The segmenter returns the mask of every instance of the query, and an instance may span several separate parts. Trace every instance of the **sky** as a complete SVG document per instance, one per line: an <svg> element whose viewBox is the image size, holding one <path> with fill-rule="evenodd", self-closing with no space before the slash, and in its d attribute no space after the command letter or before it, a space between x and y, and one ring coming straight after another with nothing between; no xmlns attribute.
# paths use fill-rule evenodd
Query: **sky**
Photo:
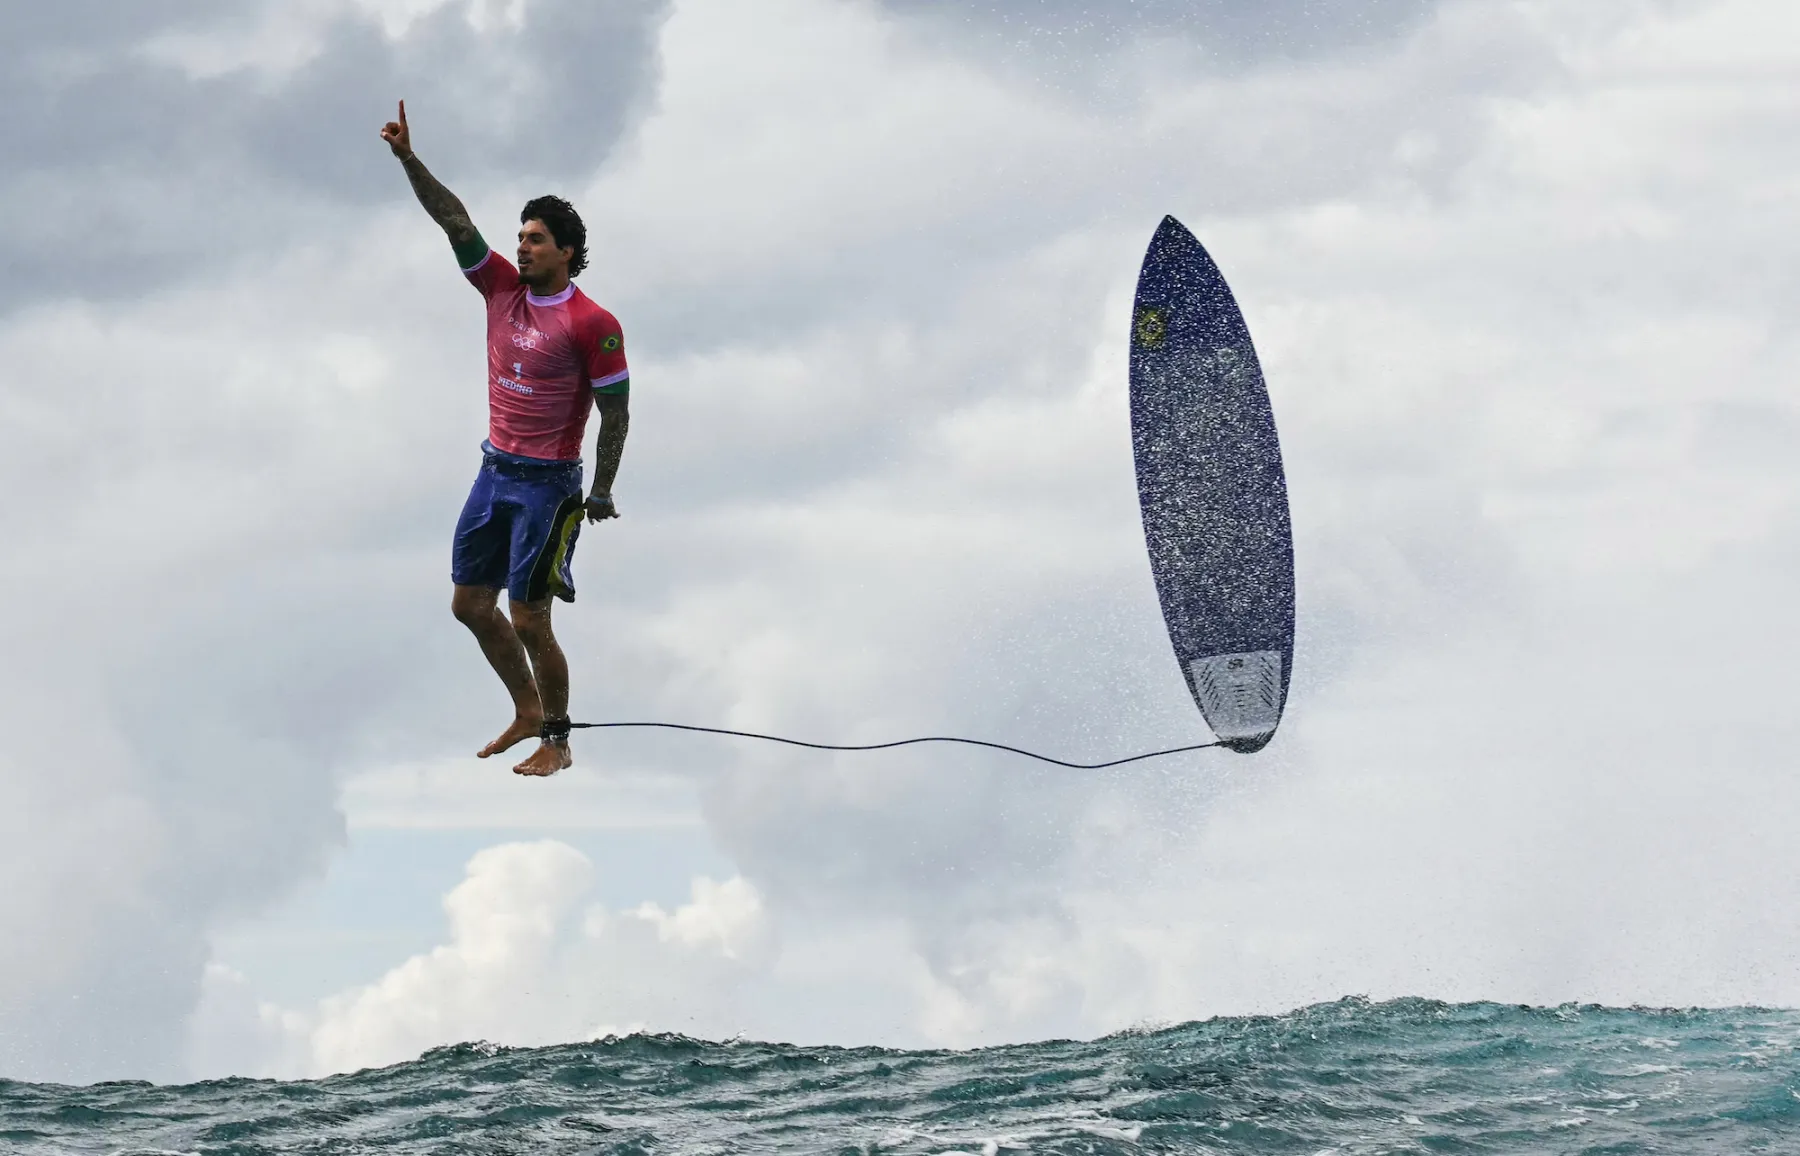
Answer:
<svg viewBox="0 0 1800 1156"><path fill-rule="evenodd" d="M1800 349L1789 323L1800 303L1800 13L1772 0L1191 0L1187 3L525 0L84 0L9 14L0 46L0 421L5 429L0 689L0 1076L56 1080L314 1074L396 1062L462 1039L533 1045L639 1030L816 1042L960 1047L1285 1009L1346 995L1663 1005L1800 1004L1800 800L1789 658L1800 629ZM621 318L633 371L633 430L615 492L623 517L583 533L575 604L557 609L579 718L685 721L849 742L951 732L1092 760L1206 739L1164 637L1137 519L1124 390L1130 294L1144 246L1165 212L1190 226L1231 280L1261 355L1290 473L1299 596L1296 672L1282 733L1257 756L1207 752L1087 774L951 747L839 756L654 732L578 733L573 770L533 783L471 756L508 718L505 696L448 610L448 541L485 433L482 310L376 132L404 96L418 152L503 248L524 199L559 191L587 218L594 262L579 284Z"/></svg>

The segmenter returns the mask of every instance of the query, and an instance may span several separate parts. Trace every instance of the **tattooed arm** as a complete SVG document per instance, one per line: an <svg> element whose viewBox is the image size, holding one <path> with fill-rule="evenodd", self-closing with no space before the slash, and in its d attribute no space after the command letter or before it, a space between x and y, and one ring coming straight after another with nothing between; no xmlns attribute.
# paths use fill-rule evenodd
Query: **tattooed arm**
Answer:
<svg viewBox="0 0 1800 1156"><path fill-rule="evenodd" d="M587 520L594 523L619 516L611 495L611 489L617 474L629 428L629 400L627 394L604 394L596 391L592 396L600 414L601 426L597 440L592 493L585 503Z"/></svg>
<svg viewBox="0 0 1800 1156"><path fill-rule="evenodd" d="M454 247L461 249L477 239L479 234L462 202L429 172L413 152L404 104L402 100L399 105L398 120L389 122L381 130L381 138L388 143L394 155L401 160L414 191L420 203L445 232Z"/></svg>

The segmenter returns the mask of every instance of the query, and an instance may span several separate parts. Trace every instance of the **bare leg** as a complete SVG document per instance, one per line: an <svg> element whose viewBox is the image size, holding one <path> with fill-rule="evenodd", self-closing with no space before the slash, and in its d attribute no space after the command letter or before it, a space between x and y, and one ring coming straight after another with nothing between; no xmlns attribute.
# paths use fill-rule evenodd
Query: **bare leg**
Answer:
<svg viewBox="0 0 1800 1156"><path fill-rule="evenodd" d="M567 719L569 693L567 662L551 628L552 597L535 602L510 602L511 623L530 660L544 718ZM566 740L543 740L533 754L513 768L517 774L547 776L573 765L572 754Z"/></svg>
<svg viewBox="0 0 1800 1156"><path fill-rule="evenodd" d="M515 708L515 719L511 725L477 754L485 759L540 733L545 712L529 661L526 648L513 624L497 607L499 590L493 588L457 585L453 591L452 612L474 634L486 658L509 692ZM566 705L566 670L562 693Z"/></svg>

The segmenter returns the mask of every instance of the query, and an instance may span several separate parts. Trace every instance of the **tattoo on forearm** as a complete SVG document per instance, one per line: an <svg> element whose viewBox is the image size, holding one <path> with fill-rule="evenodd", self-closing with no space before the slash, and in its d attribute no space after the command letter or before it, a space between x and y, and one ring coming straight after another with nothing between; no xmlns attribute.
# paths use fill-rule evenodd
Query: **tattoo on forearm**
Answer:
<svg viewBox="0 0 1800 1156"><path fill-rule="evenodd" d="M629 417L627 412L620 410L613 413L602 413L601 428L597 439L595 467L595 488L601 492L609 492L617 474L629 428Z"/></svg>
<svg viewBox="0 0 1800 1156"><path fill-rule="evenodd" d="M463 203L428 171L414 153L403 160L403 166L418 200L428 213L445 231L452 243L462 243L473 238L477 231Z"/></svg>

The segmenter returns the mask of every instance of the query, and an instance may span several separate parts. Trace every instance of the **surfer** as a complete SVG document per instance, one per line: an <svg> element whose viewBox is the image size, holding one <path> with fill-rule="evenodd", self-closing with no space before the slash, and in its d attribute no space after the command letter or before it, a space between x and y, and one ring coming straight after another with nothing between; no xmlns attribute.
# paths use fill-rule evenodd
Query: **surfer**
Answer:
<svg viewBox="0 0 1800 1156"><path fill-rule="evenodd" d="M570 565L583 517L594 524L619 516L611 492L627 436L629 381L619 322L570 282L587 264L585 227L571 204L555 196L534 197L521 212L516 266L488 246L461 201L432 175L414 153L402 100L397 119L384 125L380 135L401 162L420 204L446 233L463 273L487 301L489 427L480 469L456 528L452 557L452 614L470 630L513 700L515 720L478 754L487 759L535 736L541 740L535 751L512 769L522 775L546 776L571 766L568 667L550 625L553 600L575 598ZM583 499L581 449L590 405L601 413L592 491ZM507 591L509 615L497 606L501 589Z"/></svg>

